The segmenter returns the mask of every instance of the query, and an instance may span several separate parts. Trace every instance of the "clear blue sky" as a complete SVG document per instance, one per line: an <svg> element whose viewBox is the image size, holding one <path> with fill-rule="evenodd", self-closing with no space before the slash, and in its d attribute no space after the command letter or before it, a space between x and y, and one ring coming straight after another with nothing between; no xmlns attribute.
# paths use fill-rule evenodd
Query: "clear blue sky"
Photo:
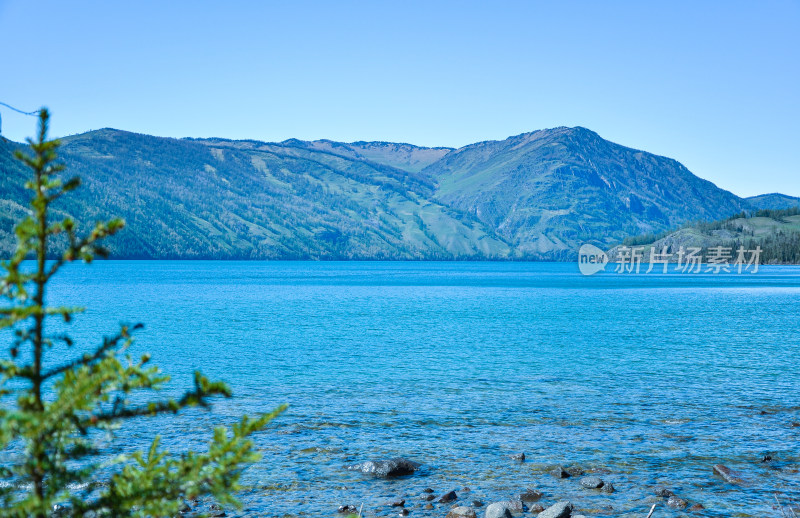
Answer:
<svg viewBox="0 0 800 518"><path fill-rule="evenodd" d="M553 126L586 126L609 140L678 159L698 175L742 196L777 191L800 196L800 4L798 0L743 2L553 2L313 2L161 1L109 2L0 0L0 46L3 50L0 100L29 111L46 104L54 113L53 130L58 136L109 127L164 136L213 136L273 141L287 138L400 141L429 146L458 146ZM33 120L1 109L4 136L18 141L34 132Z"/></svg>

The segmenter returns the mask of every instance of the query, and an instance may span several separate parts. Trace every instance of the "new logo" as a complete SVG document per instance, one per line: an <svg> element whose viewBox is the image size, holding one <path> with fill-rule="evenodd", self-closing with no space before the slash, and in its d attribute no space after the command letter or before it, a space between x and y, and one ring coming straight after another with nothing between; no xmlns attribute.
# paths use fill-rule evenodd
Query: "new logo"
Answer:
<svg viewBox="0 0 800 518"><path fill-rule="evenodd" d="M590 244L583 244L579 250L579 266L580 272L584 275L592 275L604 269L608 262L608 256L602 249Z"/></svg>

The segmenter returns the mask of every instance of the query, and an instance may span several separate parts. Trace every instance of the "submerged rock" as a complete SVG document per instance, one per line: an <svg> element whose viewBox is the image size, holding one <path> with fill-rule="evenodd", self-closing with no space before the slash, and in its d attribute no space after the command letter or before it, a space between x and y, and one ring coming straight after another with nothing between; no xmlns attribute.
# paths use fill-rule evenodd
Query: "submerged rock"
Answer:
<svg viewBox="0 0 800 518"><path fill-rule="evenodd" d="M538 514L538 518L566 518L570 517L573 509L573 505L568 501L561 501L549 507L543 511Z"/></svg>
<svg viewBox="0 0 800 518"><path fill-rule="evenodd" d="M674 495L674 493L670 490L662 486L657 486L654 490L654 494L657 496L667 498Z"/></svg>
<svg viewBox="0 0 800 518"><path fill-rule="evenodd" d="M583 469L577 466L571 466L567 468L566 467L566 472L570 474L572 476L581 476L585 473Z"/></svg>
<svg viewBox="0 0 800 518"><path fill-rule="evenodd" d="M602 491L605 493L614 493L615 489L612 483L608 482L604 482L603 486L602 487Z"/></svg>
<svg viewBox="0 0 800 518"><path fill-rule="evenodd" d="M531 489L527 489L527 490L519 495L519 499L524 503L528 504L530 503L539 501L543 495L542 493L536 490Z"/></svg>
<svg viewBox="0 0 800 518"><path fill-rule="evenodd" d="M571 474L567 472L563 467L559 466L551 470L551 474L557 478L569 478Z"/></svg>
<svg viewBox="0 0 800 518"><path fill-rule="evenodd" d="M603 487L604 483L602 479L598 477L594 476L587 476L589 477L584 477L580 479L580 485L588 489L598 489Z"/></svg>
<svg viewBox="0 0 800 518"><path fill-rule="evenodd" d="M688 511L692 512L701 511L705 509L705 507L701 504L698 503L691 506L688 510Z"/></svg>
<svg viewBox="0 0 800 518"><path fill-rule="evenodd" d="M344 514L348 514L357 513L358 509L353 505L343 505L338 508L337 513Z"/></svg>
<svg viewBox="0 0 800 518"><path fill-rule="evenodd" d="M742 484L743 480L739 477L737 473L725 466L720 464L718 464L713 466L713 471L720 476L729 483L734 484Z"/></svg>
<svg viewBox="0 0 800 518"><path fill-rule="evenodd" d="M454 490L449 492L441 496L437 501L437 502L442 503L449 503L454 501L458 499L457 495Z"/></svg>
<svg viewBox="0 0 800 518"><path fill-rule="evenodd" d="M524 452L520 453L510 455L510 458L515 461L521 462L525 461L526 457Z"/></svg>
<svg viewBox="0 0 800 518"><path fill-rule="evenodd" d="M465 506L458 506L450 510L446 516L446 518L478 518L475 512L472 508Z"/></svg>
<svg viewBox="0 0 800 518"><path fill-rule="evenodd" d="M683 499L676 496L670 496L667 502L667 506L676 509L683 509L687 507L688 503L687 501Z"/></svg>
<svg viewBox="0 0 800 518"><path fill-rule="evenodd" d="M386 478L402 476L413 474L420 466L420 464L403 458L396 458L392 459L375 461L369 461L353 465L347 467L347 469L360 472L380 478Z"/></svg>
<svg viewBox="0 0 800 518"><path fill-rule="evenodd" d="M472 506L476 508L482 507L484 505L482 501L478 500L473 500L472 502Z"/></svg>

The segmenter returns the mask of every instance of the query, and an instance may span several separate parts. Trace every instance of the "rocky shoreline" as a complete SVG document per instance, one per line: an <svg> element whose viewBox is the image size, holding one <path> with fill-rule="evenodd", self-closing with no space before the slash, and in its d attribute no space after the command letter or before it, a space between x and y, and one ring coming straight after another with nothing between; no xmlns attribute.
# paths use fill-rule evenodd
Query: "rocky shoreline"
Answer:
<svg viewBox="0 0 800 518"><path fill-rule="evenodd" d="M547 494L536 488L524 488L507 500L488 502L472 496L473 492L468 486L456 490L437 491L432 488L425 488L418 494L401 494L377 508L365 509L352 503L341 504L334 512L340 516L408 516L414 514L452 518L517 518L523 516L535 516L539 518L584 518L588 515L600 516L637 515L630 510L616 509L606 506L580 508L568 499L555 494ZM708 510L702 503L676 493L670 488L660 485L652 487L635 489L652 505L641 516L658 516L658 508L670 511L669 515L706 516L729 516ZM611 481L600 475L612 475L608 470L585 470L577 466L554 466L548 473L558 479L571 479L565 482L584 490L589 496L615 493L616 489ZM383 459L346 466L348 470L359 472L372 477L387 479L398 477L408 477L420 468L421 464L404 458ZM747 486L742 474L721 464L709 466L709 479L715 483L739 487ZM510 455L511 460L518 463L525 462L525 453ZM760 460L764 463L772 461L772 457L767 455ZM776 507L776 517L781 515L782 507ZM788 508L788 512L799 512L800 509Z"/></svg>

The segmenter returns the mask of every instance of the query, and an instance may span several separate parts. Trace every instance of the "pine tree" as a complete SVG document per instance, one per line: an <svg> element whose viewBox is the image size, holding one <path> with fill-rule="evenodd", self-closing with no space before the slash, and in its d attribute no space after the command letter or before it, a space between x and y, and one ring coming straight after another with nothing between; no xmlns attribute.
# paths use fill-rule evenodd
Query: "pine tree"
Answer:
<svg viewBox="0 0 800 518"><path fill-rule="evenodd" d="M176 413L187 407L208 407L213 396L232 396L226 384L211 381L198 372L194 376L194 387L177 400L167 399L135 404L146 396L141 392L159 390L169 378L150 363L147 354L135 360L130 354L134 331L141 326L122 326L114 336L104 338L93 352L82 354L51 367L43 359L56 346L71 348L72 342L68 335L52 333L47 323L59 318L68 324L81 309L46 305L48 284L65 264L79 260L88 262L108 254L101 241L124 228L121 219L97 224L85 237L79 237L74 220L50 221L50 204L80 186L78 178L62 181L63 165L57 162L58 140L47 140L49 111L40 110L38 139L28 141L32 154L17 153L17 157L33 171L26 188L33 192L29 215L16 226L17 248L11 259L2 262L3 276L0 280L0 294L8 303L0 309L0 330L11 338L10 357L0 362L0 481L1 516L44 517L51 514L56 504L63 505L62 516L168 516L176 514L182 501L209 494L222 504L239 505L235 497L242 468L259 459L250 436L264 428L285 406L253 419L246 416L229 429L221 426L214 430L207 452L173 455L161 449L156 435L148 452L134 452L108 460L96 439L98 430L112 433L129 419ZM66 248L52 260L46 260L60 242ZM110 473L102 484L95 484L102 461L103 473Z"/></svg>

